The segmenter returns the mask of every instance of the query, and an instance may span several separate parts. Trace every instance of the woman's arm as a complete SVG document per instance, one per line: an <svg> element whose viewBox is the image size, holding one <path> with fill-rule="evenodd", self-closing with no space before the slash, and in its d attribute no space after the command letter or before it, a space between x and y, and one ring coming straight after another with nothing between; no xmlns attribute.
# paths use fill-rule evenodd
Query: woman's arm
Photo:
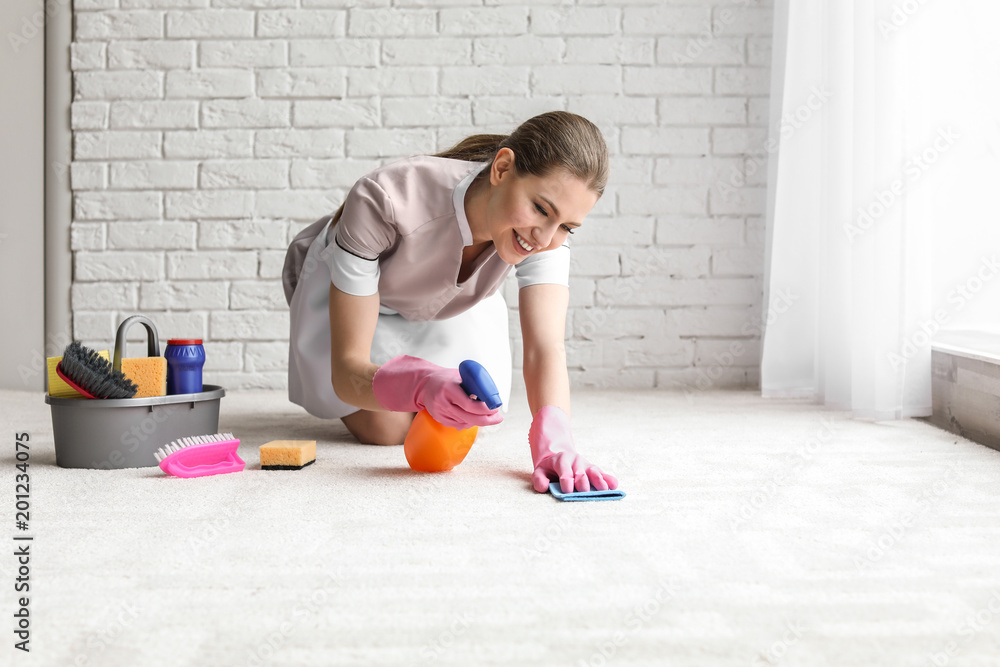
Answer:
<svg viewBox="0 0 1000 667"><path fill-rule="evenodd" d="M524 348L524 375L529 405L533 417L529 437L533 466L532 485L540 493L547 491L551 482L558 481L563 492L616 489L618 484L616 478L588 461L577 453L572 435L569 413L570 395L564 343L568 295L568 287L552 284L537 284L519 290L519 306Z"/></svg>
<svg viewBox="0 0 1000 667"><path fill-rule="evenodd" d="M385 410L375 398L372 387L374 374L380 367L371 362L371 345L377 323L380 300L378 293L367 296L356 296L345 293L331 284L329 294L329 313L331 338L332 382L336 395L346 403L368 410Z"/></svg>
<svg viewBox="0 0 1000 667"><path fill-rule="evenodd" d="M528 401L533 416L545 405L555 405L570 415L570 393L564 341L569 292L566 286L554 284L536 284L519 289L519 306L520 322L523 340L523 373Z"/></svg>

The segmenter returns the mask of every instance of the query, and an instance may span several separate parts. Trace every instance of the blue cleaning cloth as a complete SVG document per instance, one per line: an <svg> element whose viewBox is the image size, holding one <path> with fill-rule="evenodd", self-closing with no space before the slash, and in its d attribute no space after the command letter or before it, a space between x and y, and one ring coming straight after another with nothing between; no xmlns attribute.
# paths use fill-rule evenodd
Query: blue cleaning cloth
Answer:
<svg viewBox="0 0 1000 667"><path fill-rule="evenodd" d="M625 497L625 492L619 489L602 491L596 490L581 492L562 493L559 482L550 482L549 491L554 498L563 501L593 501L618 500Z"/></svg>

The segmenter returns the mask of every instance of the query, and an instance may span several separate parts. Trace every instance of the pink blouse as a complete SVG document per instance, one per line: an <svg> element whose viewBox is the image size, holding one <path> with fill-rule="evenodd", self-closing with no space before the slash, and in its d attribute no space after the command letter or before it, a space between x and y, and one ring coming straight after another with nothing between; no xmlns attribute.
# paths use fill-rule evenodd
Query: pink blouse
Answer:
<svg viewBox="0 0 1000 667"><path fill-rule="evenodd" d="M361 296L379 293L383 312L392 311L412 321L445 319L462 312L497 291L512 267L500 258L492 244L475 259L468 279L458 283L463 248L472 245L472 235L464 207L465 194L475 177L487 164L427 156L418 156L388 164L359 179L346 198L342 217L327 236L327 246L318 255L329 267L333 284L346 293ZM541 283L568 284L569 247L565 244L557 249L529 256L515 266L520 287Z"/></svg>

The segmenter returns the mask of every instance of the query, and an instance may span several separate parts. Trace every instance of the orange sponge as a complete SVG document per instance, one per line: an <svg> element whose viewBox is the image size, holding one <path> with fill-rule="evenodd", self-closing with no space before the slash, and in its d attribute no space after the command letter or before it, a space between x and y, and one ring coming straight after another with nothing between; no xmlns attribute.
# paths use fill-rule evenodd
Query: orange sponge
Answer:
<svg viewBox="0 0 1000 667"><path fill-rule="evenodd" d="M162 357L126 358L121 359L121 369L124 375L138 387L135 398L166 396L167 363L166 358Z"/></svg>
<svg viewBox="0 0 1000 667"><path fill-rule="evenodd" d="M300 469L314 462L316 455L316 441L304 441L278 440L261 445L259 449L261 466L265 470L295 470Z"/></svg>

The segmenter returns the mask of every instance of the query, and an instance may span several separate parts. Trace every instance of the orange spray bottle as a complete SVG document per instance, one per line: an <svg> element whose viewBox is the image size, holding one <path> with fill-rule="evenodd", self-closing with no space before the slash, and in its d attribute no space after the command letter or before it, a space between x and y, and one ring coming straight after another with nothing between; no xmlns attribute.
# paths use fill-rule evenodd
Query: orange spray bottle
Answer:
<svg viewBox="0 0 1000 667"><path fill-rule="evenodd" d="M445 426L436 421L425 409L416 414L404 441L404 453L408 463L413 470L424 472L441 472L450 470L463 461L477 437L479 427L473 426L464 430ZM462 387L470 398L484 402L492 410L502 405L498 390L492 378L483 366L472 360L465 360L459 366Z"/></svg>

